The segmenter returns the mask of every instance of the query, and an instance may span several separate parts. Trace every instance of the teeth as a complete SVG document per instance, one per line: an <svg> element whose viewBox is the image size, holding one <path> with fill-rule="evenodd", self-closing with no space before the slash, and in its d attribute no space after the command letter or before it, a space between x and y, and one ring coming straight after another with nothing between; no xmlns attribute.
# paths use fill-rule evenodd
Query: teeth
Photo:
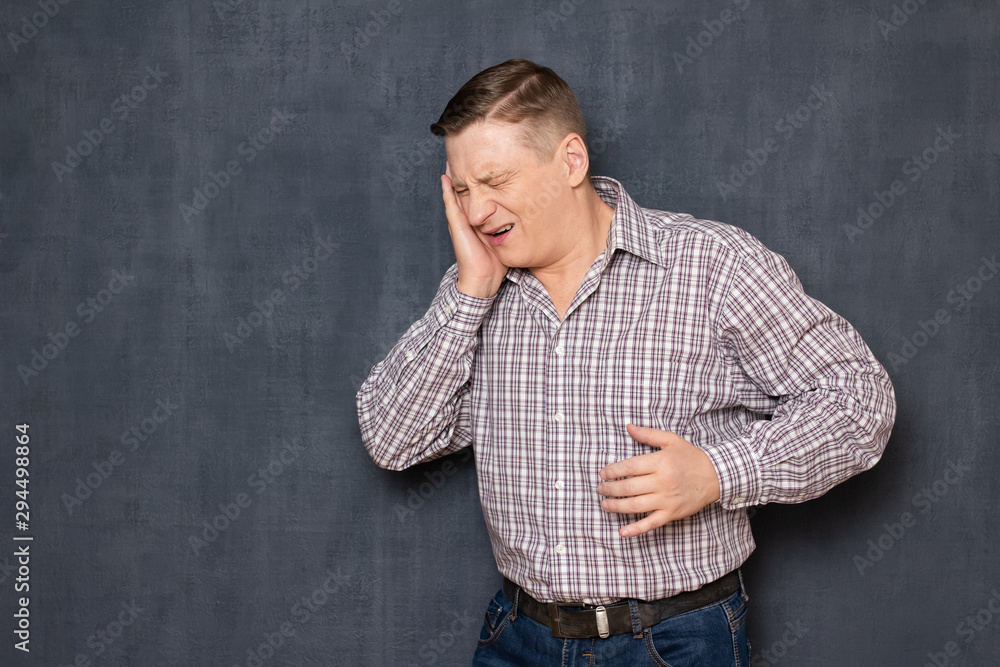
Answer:
<svg viewBox="0 0 1000 667"><path fill-rule="evenodd" d="M492 234L496 236L510 230L513 226L513 224L511 223L504 227L497 230L497 231Z"/></svg>

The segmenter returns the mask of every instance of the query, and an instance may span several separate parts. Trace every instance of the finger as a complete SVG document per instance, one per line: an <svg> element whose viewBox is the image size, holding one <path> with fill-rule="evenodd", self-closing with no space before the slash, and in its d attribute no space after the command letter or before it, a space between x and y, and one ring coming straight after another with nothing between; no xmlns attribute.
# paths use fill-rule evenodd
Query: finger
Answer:
<svg viewBox="0 0 1000 667"><path fill-rule="evenodd" d="M641 475L618 481L614 481L602 482L598 484L597 490L599 494L608 497L629 497L658 491L656 482L651 475Z"/></svg>
<svg viewBox="0 0 1000 667"><path fill-rule="evenodd" d="M642 514L648 512L653 512L663 508L657 506L657 497L652 494L645 494L628 498L616 499L607 498L601 501L601 509L609 513L630 514Z"/></svg>
<svg viewBox="0 0 1000 667"><path fill-rule="evenodd" d="M661 447L676 443L680 438L676 433L647 427L643 427L632 424L626 424L627 431L632 438L638 442L652 446Z"/></svg>
<svg viewBox="0 0 1000 667"><path fill-rule="evenodd" d="M602 479L608 480L637 475L646 474L654 471L656 459L652 456L655 452L634 456L604 467L599 472Z"/></svg>
<svg viewBox="0 0 1000 667"><path fill-rule="evenodd" d="M446 207L449 203L449 192L451 192L453 197L453 187L450 178L446 173L441 176L442 194Z"/></svg>
<svg viewBox="0 0 1000 667"><path fill-rule="evenodd" d="M453 181L451 180L450 169L446 162L446 173L442 177L443 188L446 187L449 194L444 194L446 201L447 206L449 195L453 206L464 215L464 208L460 199L454 189ZM447 179L446 185L445 187L445 179Z"/></svg>
<svg viewBox="0 0 1000 667"><path fill-rule="evenodd" d="M442 175L441 179L442 185L442 194L446 210L446 214L450 221L452 217L462 212L457 200L450 177L447 175Z"/></svg>
<svg viewBox="0 0 1000 667"><path fill-rule="evenodd" d="M664 511L655 511L640 521L624 526L619 530L619 534L623 537L632 537L637 536L664 525L669 522L669 515Z"/></svg>

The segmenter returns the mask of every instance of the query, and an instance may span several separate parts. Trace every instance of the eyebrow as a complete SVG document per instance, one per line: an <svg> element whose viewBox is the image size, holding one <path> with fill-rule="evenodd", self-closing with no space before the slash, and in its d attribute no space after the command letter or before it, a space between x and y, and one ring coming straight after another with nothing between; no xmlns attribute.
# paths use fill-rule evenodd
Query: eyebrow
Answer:
<svg viewBox="0 0 1000 667"><path fill-rule="evenodd" d="M479 178L472 178L473 181L485 184L490 184L504 179L510 176L513 170L496 170L487 172ZM453 180L453 187L457 189L465 188L466 184L463 182Z"/></svg>

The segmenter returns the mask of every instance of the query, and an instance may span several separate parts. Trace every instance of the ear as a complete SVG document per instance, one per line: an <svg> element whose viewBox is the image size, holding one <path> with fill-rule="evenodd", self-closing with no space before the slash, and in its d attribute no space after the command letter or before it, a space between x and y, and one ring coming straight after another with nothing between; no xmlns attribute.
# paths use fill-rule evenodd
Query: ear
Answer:
<svg viewBox="0 0 1000 667"><path fill-rule="evenodd" d="M567 135L560 144L557 152L566 169L568 177L568 183L571 187L575 187L585 180L589 169L589 156L585 145L580 135L574 132Z"/></svg>

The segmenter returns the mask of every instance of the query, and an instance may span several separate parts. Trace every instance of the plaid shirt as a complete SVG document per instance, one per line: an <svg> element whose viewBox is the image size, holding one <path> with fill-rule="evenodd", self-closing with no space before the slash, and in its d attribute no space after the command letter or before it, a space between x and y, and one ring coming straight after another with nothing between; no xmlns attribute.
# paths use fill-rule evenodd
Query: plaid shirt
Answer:
<svg viewBox="0 0 1000 667"><path fill-rule="evenodd" d="M732 225L639 207L614 178L591 177L600 197L615 209L605 249L593 262L562 322L542 284L527 269L511 268L493 298L471 297L456 290L457 263L448 269L426 315L414 324L370 374L356 396L361 433L368 452L379 466L397 471L473 445L484 517L499 571L540 601L606 604L622 598L656 599L699 587L740 566L755 547L745 507L772 502L795 503L814 498L879 461L895 419L895 396L885 370L850 323L805 293L788 263L750 234ZM636 537L622 538L617 530L642 516L602 511L598 471L608 464L657 449L631 440L624 425L630 423L677 433L707 453L719 476L722 497L696 514Z"/></svg>

